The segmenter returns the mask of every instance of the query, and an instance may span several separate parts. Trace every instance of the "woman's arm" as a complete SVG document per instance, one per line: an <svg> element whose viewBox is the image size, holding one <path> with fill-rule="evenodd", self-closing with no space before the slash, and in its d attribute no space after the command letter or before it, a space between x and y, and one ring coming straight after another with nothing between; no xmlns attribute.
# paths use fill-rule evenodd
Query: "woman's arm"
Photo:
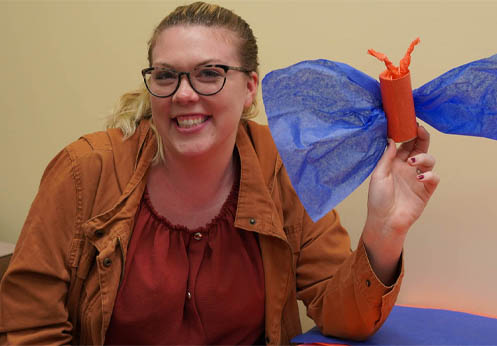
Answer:
<svg viewBox="0 0 497 346"><path fill-rule="evenodd" d="M397 149L395 143L390 140L388 148L379 162L371 177L369 189L367 218L362 236L370 262L375 272L383 283L389 285L394 282L400 257L408 230L420 216L437 186L440 180L437 174L432 171L435 164L435 158L428 153L430 138L428 132L422 127L418 127L418 137L414 140L403 144Z"/></svg>
<svg viewBox="0 0 497 346"><path fill-rule="evenodd" d="M402 248L407 230L421 214L438 183L439 177L432 171L435 161L427 152L429 144L429 134L420 126L417 140L404 144L397 150L392 141L371 177L368 204L368 218L356 251L350 252L350 241L347 233L341 225L337 214L333 211L314 224L306 214L302 223L302 243L297 264L297 281L298 297L303 300L307 307L309 315L325 334L352 339L365 339L375 333L385 321L394 304L400 289L403 273Z"/></svg>
<svg viewBox="0 0 497 346"><path fill-rule="evenodd" d="M350 249L350 242L348 234L342 226L337 213L333 211L314 224L306 213L302 230L303 240L297 264L297 282L298 298L303 300L307 308L307 313L315 322L323 334L338 337L356 340L364 340L376 332L384 322L392 308L398 295L403 274L403 266L400 260L396 282L390 286L385 286L377 277L370 264L362 239L353 253Z"/></svg>
<svg viewBox="0 0 497 346"><path fill-rule="evenodd" d="M66 306L66 298L70 277L69 253L76 223L77 199L71 159L64 149L51 161L43 175L38 193L32 205L24 225L8 269L0 285L0 344L69 344L72 340L72 326L68 319L68 312Z"/></svg>

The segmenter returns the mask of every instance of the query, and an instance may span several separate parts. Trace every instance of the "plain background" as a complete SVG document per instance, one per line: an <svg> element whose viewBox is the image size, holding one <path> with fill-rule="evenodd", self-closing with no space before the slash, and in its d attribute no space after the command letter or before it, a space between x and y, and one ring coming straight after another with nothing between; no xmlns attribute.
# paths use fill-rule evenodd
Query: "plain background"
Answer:
<svg viewBox="0 0 497 346"><path fill-rule="evenodd" d="M53 156L66 145L85 133L101 130L105 119L121 94L142 85L140 70L146 66L147 42L156 24L171 10L184 1L4 1L0 1L0 97L2 128L0 139L2 162L0 185L0 241L15 242L36 192L43 170ZM411 72L414 89L454 67L497 53L497 1L274 1L221 1L217 3L234 10L251 25L260 44L261 78L270 71L307 59L323 58L344 62L375 77L384 69L384 65L365 53L369 47L384 53L397 64L411 41L418 36L422 39L412 55ZM438 159L436 170L443 180L422 216L410 231L405 247L406 275L398 303L453 309L497 316L496 232L497 192L497 142L487 139L445 135L427 126L432 135L431 151ZM351 236L354 249L366 218L367 181L337 208ZM260 107L259 122L266 122L263 107ZM313 323L305 319L304 329L309 328Z"/></svg>

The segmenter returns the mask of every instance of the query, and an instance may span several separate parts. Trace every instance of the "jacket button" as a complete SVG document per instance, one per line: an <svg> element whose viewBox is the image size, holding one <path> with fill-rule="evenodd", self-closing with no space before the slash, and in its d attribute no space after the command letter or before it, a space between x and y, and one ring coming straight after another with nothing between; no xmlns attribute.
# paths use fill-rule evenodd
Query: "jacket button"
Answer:
<svg viewBox="0 0 497 346"><path fill-rule="evenodd" d="M112 260L111 259L107 257L107 259L106 257L103 261L103 265L106 267L108 267L112 264Z"/></svg>
<svg viewBox="0 0 497 346"><path fill-rule="evenodd" d="M366 286L369 287L371 286L371 284L370 280L366 280Z"/></svg>
<svg viewBox="0 0 497 346"><path fill-rule="evenodd" d="M97 230L94 232L95 236L100 238L101 237L104 235L104 231L102 230Z"/></svg>
<svg viewBox="0 0 497 346"><path fill-rule="evenodd" d="M256 220L254 218L250 218L249 222L251 225L255 225L256 224Z"/></svg>
<svg viewBox="0 0 497 346"><path fill-rule="evenodd" d="M196 232L195 234L194 232L193 238L196 240L201 240L203 237L202 233L198 232Z"/></svg>

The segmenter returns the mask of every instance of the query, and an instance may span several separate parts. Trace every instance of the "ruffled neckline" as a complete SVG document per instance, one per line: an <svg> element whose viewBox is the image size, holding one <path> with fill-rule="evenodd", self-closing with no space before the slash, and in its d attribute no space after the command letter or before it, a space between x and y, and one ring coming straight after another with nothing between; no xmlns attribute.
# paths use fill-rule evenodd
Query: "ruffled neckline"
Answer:
<svg viewBox="0 0 497 346"><path fill-rule="evenodd" d="M240 182L240 171L238 168L236 175L236 179L233 184L232 188L219 213L210 222L203 226L193 229L191 229L183 225L177 224L173 224L164 216L159 213L152 204L148 191L148 185L145 189L143 196L143 201L145 205L150 211L154 218L169 229L175 231L180 231L192 233L198 233L196 232L206 233L213 228L229 218L230 216L234 219L236 212L238 198L238 194Z"/></svg>

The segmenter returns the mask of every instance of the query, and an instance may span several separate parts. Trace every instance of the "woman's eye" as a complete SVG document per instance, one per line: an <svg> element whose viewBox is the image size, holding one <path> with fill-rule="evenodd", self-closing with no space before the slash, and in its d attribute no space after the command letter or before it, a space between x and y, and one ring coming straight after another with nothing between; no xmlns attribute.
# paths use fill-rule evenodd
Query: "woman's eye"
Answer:
<svg viewBox="0 0 497 346"><path fill-rule="evenodd" d="M209 69L211 68L207 69L202 69L197 72L196 75L197 78L201 78L212 79L223 78L222 70L214 69Z"/></svg>
<svg viewBox="0 0 497 346"><path fill-rule="evenodd" d="M155 73L153 75L154 79L159 80L174 80L177 78L177 74L172 71L155 71Z"/></svg>

